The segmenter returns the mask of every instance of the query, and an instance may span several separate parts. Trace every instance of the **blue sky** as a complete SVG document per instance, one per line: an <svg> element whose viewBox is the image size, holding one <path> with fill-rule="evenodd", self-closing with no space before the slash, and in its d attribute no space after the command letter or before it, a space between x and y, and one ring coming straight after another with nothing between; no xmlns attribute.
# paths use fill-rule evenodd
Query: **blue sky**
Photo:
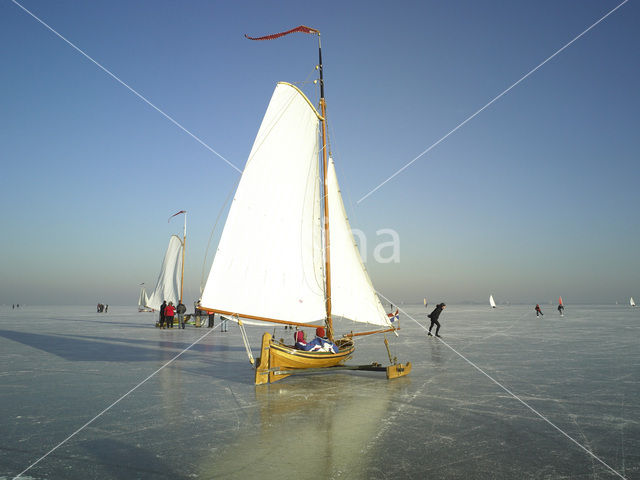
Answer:
<svg viewBox="0 0 640 480"><path fill-rule="evenodd" d="M332 149L352 226L366 232L370 275L377 289L395 302L446 301L485 301L491 292L499 302L548 302L562 295L566 303L612 303L640 296L638 131L640 50L640 6L630 1L364 201L357 201L621 2L608 1L472 2L288 2L55 1L25 0L20 3L238 167L242 169L274 87L277 81L297 82L312 78L317 58L317 37L299 34L268 42L250 42L242 36L270 34L304 24L321 30ZM170 215L182 209L189 211L185 298L197 298L207 242L219 212L238 179L237 172L8 0L0 1L0 31L3 69L0 78L0 156L2 163L3 234L0 241L0 303L61 304L136 304L139 283L154 284L170 234L181 232L181 221L166 222ZM400 235L400 263L376 264L371 257L377 242L389 240L374 233L389 227ZM314 102L318 94L310 84L304 90Z"/></svg>

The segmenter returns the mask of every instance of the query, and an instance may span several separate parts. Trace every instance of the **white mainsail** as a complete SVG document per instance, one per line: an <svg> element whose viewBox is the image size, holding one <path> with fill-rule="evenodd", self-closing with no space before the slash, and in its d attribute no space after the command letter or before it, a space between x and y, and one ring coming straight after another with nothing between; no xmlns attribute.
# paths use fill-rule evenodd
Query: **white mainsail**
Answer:
<svg viewBox="0 0 640 480"><path fill-rule="evenodd" d="M296 87L280 82L276 87L266 112L238 186L201 299L202 307L247 316L301 322L319 321L326 317L323 283L323 261L319 196L320 188L318 165L319 145L319 118L317 112Z"/></svg>
<svg viewBox="0 0 640 480"><path fill-rule="evenodd" d="M492 308L496 308L496 304L492 295L490 295L489 300L490 305Z"/></svg>
<svg viewBox="0 0 640 480"><path fill-rule="evenodd" d="M181 240L177 235L172 235L162 264L161 269L156 286L145 306L158 310L163 301L172 301L176 306L179 300L179 290L182 256L181 258L182 244Z"/></svg>
<svg viewBox="0 0 640 480"><path fill-rule="evenodd" d="M326 316L322 225L320 207L319 142L319 114L300 90L288 83L279 83L274 91L237 189L201 299L201 306L217 311L237 314L241 317L310 323L324 320ZM332 314L356 321L389 326L388 318L373 288L359 256L342 203L334 167L331 160L327 177L331 271Z"/></svg>
<svg viewBox="0 0 640 480"><path fill-rule="evenodd" d="M373 287L369 277L364 267L347 218L338 183L333 159L330 159L327 175L327 184L328 192L331 275L332 316L341 316L354 321L384 326L390 326L387 315Z"/></svg>
<svg viewBox="0 0 640 480"><path fill-rule="evenodd" d="M630 306L636 306L635 302L633 298L634 297L630 297Z"/></svg>

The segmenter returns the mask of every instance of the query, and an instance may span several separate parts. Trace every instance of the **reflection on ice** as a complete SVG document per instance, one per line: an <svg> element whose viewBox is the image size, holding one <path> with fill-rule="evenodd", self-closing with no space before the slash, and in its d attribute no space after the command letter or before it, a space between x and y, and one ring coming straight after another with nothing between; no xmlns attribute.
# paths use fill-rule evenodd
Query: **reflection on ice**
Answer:
<svg viewBox="0 0 640 480"><path fill-rule="evenodd" d="M312 473L312 478L335 478L342 475L348 478L367 478L366 472L371 464L376 462L374 445L378 442L377 436L387 416L393 396L406 389L410 382L408 377L389 383L379 377L369 374L354 381L349 374L333 374L293 378L281 383L254 387L258 416L243 425L232 442L203 463L201 471L205 479L215 475L221 478L249 478L262 476L266 478L298 478Z"/></svg>

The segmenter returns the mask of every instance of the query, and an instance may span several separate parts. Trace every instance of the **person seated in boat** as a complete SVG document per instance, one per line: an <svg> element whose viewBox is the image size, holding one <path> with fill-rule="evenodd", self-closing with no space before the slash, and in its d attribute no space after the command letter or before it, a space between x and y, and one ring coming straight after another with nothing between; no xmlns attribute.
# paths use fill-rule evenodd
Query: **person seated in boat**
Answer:
<svg viewBox="0 0 640 480"><path fill-rule="evenodd" d="M317 352L321 352L338 353L338 347L332 342L326 338L325 331L324 327L318 327L316 330L316 337L311 341L307 343L308 348L307 349L308 351Z"/></svg>
<svg viewBox="0 0 640 480"><path fill-rule="evenodd" d="M295 345L293 346L297 349L301 350L305 350L305 351L309 349L308 344L305 337L305 332L301 330L297 330L294 334Z"/></svg>

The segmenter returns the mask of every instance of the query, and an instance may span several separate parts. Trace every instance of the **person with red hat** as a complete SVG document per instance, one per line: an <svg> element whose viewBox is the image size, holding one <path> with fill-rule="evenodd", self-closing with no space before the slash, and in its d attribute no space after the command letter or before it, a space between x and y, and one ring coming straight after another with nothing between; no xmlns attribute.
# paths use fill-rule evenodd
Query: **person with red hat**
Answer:
<svg viewBox="0 0 640 480"><path fill-rule="evenodd" d="M308 344L305 337L305 332L301 330L297 330L294 334L295 346L296 349L304 350L308 350Z"/></svg>

